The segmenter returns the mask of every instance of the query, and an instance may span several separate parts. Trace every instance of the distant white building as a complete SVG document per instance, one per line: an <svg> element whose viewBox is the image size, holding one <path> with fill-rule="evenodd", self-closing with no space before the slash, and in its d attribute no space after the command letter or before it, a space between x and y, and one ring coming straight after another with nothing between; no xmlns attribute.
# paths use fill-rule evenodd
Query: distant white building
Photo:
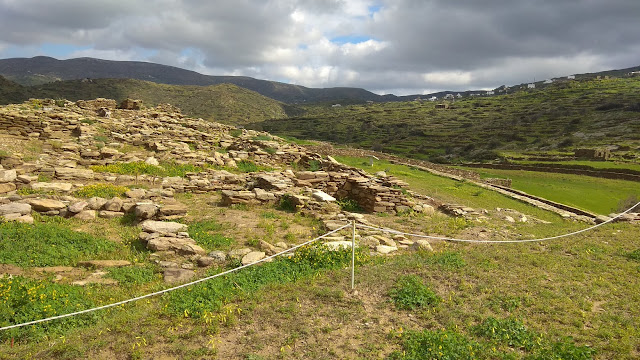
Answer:
<svg viewBox="0 0 640 360"><path fill-rule="evenodd" d="M428 100L431 101L436 101L438 98L435 96L430 97Z"/></svg>
<svg viewBox="0 0 640 360"><path fill-rule="evenodd" d="M457 93L456 96L457 98L461 98L463 96L459 93Z"/></svg>
<svg viewBox="0 0 640 360"><path fill-rule="evenodd" d="M535 83L529 83L527 86L527 88L531 89L535 89L536 86Z"/></svg>
<svg viewBox="0 0 640 360"><path fill-rule="evenodd" d="M544 84L549 84L553 83L553 80L552 79L548 79L544 81Z"/></svg>
<svg viewBox="0 0 640 360"><path fill-rule="evenodd" d="M491 91L487 91L486 94L487 95L494 95L494 91L492 89Z"/></svg>
<svg viewBox="0 0 640 360"><path fill-rule="evenodd" d="M575 75L571 75L567 76L567 79L571 80L575 80L576 76L575 78Z"/></svg>
<svg viewBox="0 0 640 360"><path fill-rule="evenodd" d="M445 95L444 99L453 99L454 97L454 95L452 94L448 94L446 95Z"/></svg>
<svg viewBox="0 0 640 360"><path fill-rule="evenodd" d="M339 104L334 104L333 103L332 108L340 107L343 105Z"/></svg>

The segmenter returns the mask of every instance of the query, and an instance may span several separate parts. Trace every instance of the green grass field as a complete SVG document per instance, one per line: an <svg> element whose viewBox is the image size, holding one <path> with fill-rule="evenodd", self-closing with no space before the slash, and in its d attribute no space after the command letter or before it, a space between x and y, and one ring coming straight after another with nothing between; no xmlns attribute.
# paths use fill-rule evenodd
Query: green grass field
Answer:
<svg viewBox="0 0 640 360"><path fill-rule="evenodd" d="M640 171L640 164L636 163L623 162L603 161L569 160L571 161L558 161L546 162L526 160L510 160L511 163L518 164L546 164L571 165L586 166L590 167L594 169L627 169L631 170Z"/></svg>
<svg viewBox="0 0 640 360"><path fill-rule="evenodd" d="M617 211L618 203L627 198L640 195L640 183L628 181L607 179L576 175L513 170L481 169L474 168L469 170L478 171L482 177L512 178L512 187L519 190L554 201L573 206L600 214L607 214Z"/></svg>

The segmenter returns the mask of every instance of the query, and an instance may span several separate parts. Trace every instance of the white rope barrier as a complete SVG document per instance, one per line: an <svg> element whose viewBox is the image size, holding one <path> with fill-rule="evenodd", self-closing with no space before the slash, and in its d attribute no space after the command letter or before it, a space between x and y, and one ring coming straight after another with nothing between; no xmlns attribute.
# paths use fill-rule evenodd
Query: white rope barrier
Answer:
<svg viewBox="0 0 640 360"><path fill-rule="evenodd" d="M74 316L101 310L113 307L159 295L183 288L191 286L201 282L207 281L211 279L232 273L248 267L256 265L282 255L296 249L324 238L346 228L351 226L351 224L346 224L346 225L303 243L262 259L250 264L244 265L207 277L166 289L144 295L97 307L80 311L32 321L0 328L0 331L31 325Z"/></svg>
<svg viewBox="0 0 640 360"><path fill-rule="evenodd" d="M383 232L408 236L422 238L455 242L478 243L515 243L538 242L568 237L592 230L604 225L612 222L631 211L631 210L640 205L640 201L638 203L623 212L612 218L599 224L583 229L569 233L550 237L533 239L511 240L487 240L465 239L450 238L403 232L386 228L381 228L360 224L356 225L361 228L375 230Z"/></svg>

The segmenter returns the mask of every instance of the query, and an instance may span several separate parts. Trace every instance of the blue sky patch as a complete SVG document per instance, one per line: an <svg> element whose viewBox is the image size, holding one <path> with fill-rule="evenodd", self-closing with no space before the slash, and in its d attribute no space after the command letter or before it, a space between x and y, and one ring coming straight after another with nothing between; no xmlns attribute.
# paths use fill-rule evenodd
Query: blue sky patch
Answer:
<svg viewBox="0 0 640 360"><path fill-rule="evenodd" d="M347 43L356 44L360 43L365 42L372 39L371 37L362 35L349 35L345 36L341 36L335 37L330 39L331 42L335 44L342 45Z"/></svg>

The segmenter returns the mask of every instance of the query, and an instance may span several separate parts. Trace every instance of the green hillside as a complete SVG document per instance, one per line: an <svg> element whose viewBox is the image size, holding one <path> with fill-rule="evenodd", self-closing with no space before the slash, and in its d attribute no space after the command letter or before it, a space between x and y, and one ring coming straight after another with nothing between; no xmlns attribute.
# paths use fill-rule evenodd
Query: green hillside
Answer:
<svg viewBox="0 0 640 360"><path fill-rule="evenodd" d="M146 105L155 105L159 103L169 103L179 107L187 115L229 124L239 125L271 118L281 118L285 116L284 104L249 90L230 84L223 84L212 86L185 86L158 84L146 81L125 79L95 79L87 81L77 80L51 83L31 88L32 93L38 95L34 97L64 98L73 101L81 99L93 99L98 97L111 98L121 101L126 98L142 99Z"/></svg>
<svg viewBox="0 0 640 360"><path fill-rule="evenodd" d="M253 91L230 84L222 84L211 86L188 86L159 84L146 81L126 79L100 79L61 81L29 87L24 87L16 83L0 77L0 104L5 104L21 102L31 98L43 98L66 99L72 101L94 99L99 97L116 99L118 102L126 98L142 99L145 105L152 106L162 103L169 103L178 107L187 115L229 124L238 125L275 118L282 118L286 116L285 109L286 105L277 101L263 96Z"/></svg>
<svg viewBox="0 0 640 360"><path fill-rule="evenodd" d="M425 101L374 103L333 107L328 104L324 106L306 106L304 115L288 119L273 119L252 124L252 127L283 135L306 139L318 139L365 148L370 148L412 157L446 162L460 160L494 160L497 151L568 150L578 147L590 147L614 144L630 146L632 151L640 147L640 78L627 78L557 82L543 89L522 90L508 95L485 97L467 97L448 103L449 109L436 109L437 103Z"/></svg>
<svg viewBox="0 0 640 360"><path fill-rule="evenodd" d="M24 101L27 97L27 91L24 87L1 76L0 77L0 105Z"/></svg>

